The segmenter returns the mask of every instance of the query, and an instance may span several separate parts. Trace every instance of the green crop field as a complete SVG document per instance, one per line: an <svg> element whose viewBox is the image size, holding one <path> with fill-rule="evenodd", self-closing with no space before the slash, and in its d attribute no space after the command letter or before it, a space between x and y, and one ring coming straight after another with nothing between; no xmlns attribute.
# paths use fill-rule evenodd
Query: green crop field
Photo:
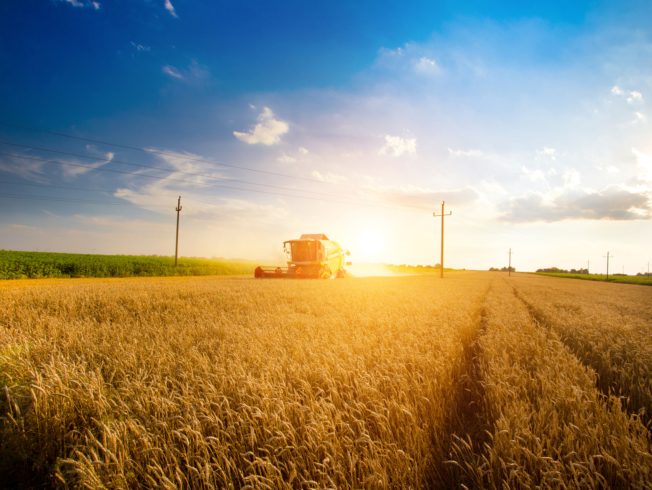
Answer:
<svg viewBox="0 0 652 490"><path fill-rule="evenodd" d="M194 258L180 258L175 268L173 257L155 256L104 255L12 251L0 250L0 279L71 277L115 277L148 276L227 275L252 274L256 265L252 262L235 260Z"/></svg>
<svg viewBox="0 0 652 490"><path fill-rule="evenodd" d="M610 274L608 277L603 274L583 274L560 272L537 272L536 274L540 275L563 278L578 279L592 281L598 281L619 283L628 284L652 285L652 276L635 276L616 274Z"/></svg>

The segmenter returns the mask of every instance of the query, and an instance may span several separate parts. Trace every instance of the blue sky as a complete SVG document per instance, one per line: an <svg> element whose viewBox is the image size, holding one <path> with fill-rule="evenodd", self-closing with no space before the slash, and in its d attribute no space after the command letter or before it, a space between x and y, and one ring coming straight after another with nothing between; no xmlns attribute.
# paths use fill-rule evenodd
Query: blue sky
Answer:
<svg viewBox="0 0 652 490"><path fill-rule="evenodd" d="M176 196L183 195L181 253L187 255L281 259L279 242L305 232L326 232L351 249L353 261L431 263L438 259L438 226L431 214L444 199L455 212L448 223L447 256L451 266L475 268L504 265L510 246L518 269L548 266L581 267L589 260L596 271L604 269L603 254L613 252L615 268L631 273L641 272L652 257L652 145L649 104L652 97L652 11L646 2L459 2L194 2L178 0L21 0L0 3L0 201L5 211L0 219L0 248L111 253L171 254L173 247Z"/></svg>

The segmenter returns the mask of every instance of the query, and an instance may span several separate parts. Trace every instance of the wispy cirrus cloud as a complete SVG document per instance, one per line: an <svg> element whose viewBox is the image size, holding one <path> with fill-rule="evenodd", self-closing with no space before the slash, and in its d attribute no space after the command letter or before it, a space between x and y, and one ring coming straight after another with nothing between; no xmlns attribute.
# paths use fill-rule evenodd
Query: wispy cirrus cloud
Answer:
<svg viewBox="0 0 652 490"><path fill-rule="evenodd" d="M139 207L156 213L167 212L172 209L178 195L183 195L184 214L197 219L218 220L225 222L238 222L243 223L255 221L261 223L273 223L287 218L287 212L284 207L268 204L260 204L245 198L222 197L216 198L211 190L215 186L219 186L222 180L228 181L227 177L215 171L213 165L207 162L205 158L198 154L187 152L177 152L152 148L147 149L160 163L170 167L167 174L143 185L138 179L130 186L117 188L113 195Z"/></svg>
<svg viewBox="0 0 652 490"><path fill-rule="evenodd" d="M164 0L164 8L169 12L172 17L177 18L178 18L175 8L171 1L172 0Z"/></svg>
<svg viewBox="0 0 652 490"><path fill-rule="evenodd" d="M131 46L138 52L149 52L151 51L151 47L132 41L130 41Z"/></svg>
<svg viewBox="0 0 652 490"><path fill-rule="evenodd" d="M247 132L234 131L233 134L238 140L251 145L255 145L259 144L269 146L280 143L281 137L289 131L289 124L282 120L276 118L272 110L268 107L264 107L262 111L257 118L257 123Z"/></svg>
<svg viewBox="0 0 652 490"><path fill-rule="evenodd" d="M163 73L172 79L184 82L189 85L201 85L210 80L210 73L208 68L194 60L192 60L188 66L184 68L180 68L170 64L163 65L161 69Z"/></svg>
<svg viewBox="0 0 652 490"><path fill-rule="evenodd" d="M73 7L78 8L91 8L94 10L100 10L101 6L100 2L95 0L59 0L60 2L69 4Z"/></svg>
<svg viewBox="0 0 652 490"><path fill-rule="evenodd" d="M86 151L89 155L89 159L79 158L60 158L28 153L22 155L8 155L0 157L0 172L9 173L30 181L40 183L46 183L58 173L66 180L85 174L112 161L114 157L113 152L102 152L92 145L86 145Z"/></svg>
<svg viewBox="0 0 652 490"><path fill-rule="evenodd" d="M330 172L321 172L314 170L311 174L312 177L322 182L328 183L335 184L346 182L348 178L342 175L337 174Z"/></svg>
<svg viewBox="0 0 652 490"><path fill-rule="evenodd" d="M0 172L11 174L33 182L42 183L47 183L47 178L45 168L48 162L47 161L35 160L28 158L32 155L25 155L27 158L21 158L17 156L4 156L0 156Z"/></svg>
<svg viewBox="0 0 652 490"><path fill-rule="evenodd" d="M179 70L175 67L171 65L164 65L162 68L162 72L172 78L178 79L183 81L184 77Z"/></svg>
<svg viewBox="0 0 652 490"><path fill-rule="evenodd" d="M91 145L87 145L86 149L91 154L97 156L99 160L91 162L74 159L59 160L61 167L61 173L64 178L69 179L77 177L99 168L111 162L114 158L114 152L101 152Z"/></svg>

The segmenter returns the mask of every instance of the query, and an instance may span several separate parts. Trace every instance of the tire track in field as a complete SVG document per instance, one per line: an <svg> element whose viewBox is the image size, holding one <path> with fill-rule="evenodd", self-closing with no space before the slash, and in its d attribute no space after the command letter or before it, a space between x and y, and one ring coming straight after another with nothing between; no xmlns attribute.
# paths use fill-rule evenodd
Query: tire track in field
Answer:
<svg viewBox="0 0 652 490"><path fill-rule="evenodd" d="M631 394L628 389L608 376L601 376L601 372L608 366L601 366L599 362L593 361L595 352L587 345L582 346L590 351L582 351L575 343L570 341L566 336L559 333L553 324L544 313L539 310L519 293L515 286L512 286L513 292L516 298L522 302L527 309L534 323L539 327L545 329L557 337L569 352L578 359L580 363L595 373L596 387L601 394L606 398L613 396L621 397L621 406L627 413L636 415L640 417L642 422L648 429L650 436L652 436L652 419L648 413L640 414L639 410L643 407L633 406L625 400L631 398ZM570 324L568 328L574 328Z"/></svg>
<svg viewBox="0 0 652 490"><path fill-rule="evenodd" d="M480 460L493 432L494 421L489 417L485 402L484 373L482 364L483 354L480 340L487 328L487 316L486 299L492 287L491 283L481 298L479 308L476 312L477 320L461 332L463 350L461 360L453 376L454 391L449 412L449 417L446 423L446 433L449 437L446 458L437 469L439 480L433 485L426 485L430 488L457 488L465 483L464 472L461 465L468 464L469 460Z"/></svg>

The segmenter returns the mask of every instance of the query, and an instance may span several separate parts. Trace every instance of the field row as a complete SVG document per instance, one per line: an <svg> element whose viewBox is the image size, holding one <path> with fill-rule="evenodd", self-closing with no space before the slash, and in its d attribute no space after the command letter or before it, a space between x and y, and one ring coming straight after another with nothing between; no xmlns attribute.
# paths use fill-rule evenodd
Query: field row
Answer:
<svg viewBox="0 0 652 490"><path fill-rule="evenodd" d="M31 286L0 285L0 397L1 429L0 478L16 485L47 483L57 486L203 488L282 487L447 488L461 484L489 487L547 486L644 488L652 485L652 459L648 432L637 413L650 409L648 363L637 356L649 355L652 288L583 283L621 295L619 317L603 317L599 323L585 321L583 308L600 314L593 290L565 292L567 281L540 277L483 273L452 273L443 281L430 276L361 278L338 281L263 281L209 278L47 282ZM626 357L605 391L603 366L584 354L599 336L615 339L600 345L613 356ZM618 347L624 317L630 319L629 339L642 345L633 351ZM630 399L625 405L609 391ZM576 346L565 331L575 331Z"/></svg>

